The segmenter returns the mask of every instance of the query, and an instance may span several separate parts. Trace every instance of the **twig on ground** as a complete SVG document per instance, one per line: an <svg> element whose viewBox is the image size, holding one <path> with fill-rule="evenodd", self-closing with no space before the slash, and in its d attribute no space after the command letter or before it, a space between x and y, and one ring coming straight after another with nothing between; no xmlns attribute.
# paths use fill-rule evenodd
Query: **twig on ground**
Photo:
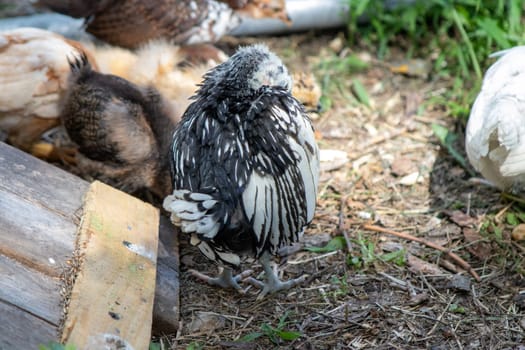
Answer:
<svg viewBox="0 0 525 350"><path fill-rule="evenodd" d="M362 147L363 151L356 154L349 154L349 160L355 160L375 151L377 145L385 142L395 138L407 132L409 128L404 127L400 129L393 132L389 134L380 136L373 139Z"/></svg>
<svg viewBox="0 0 525 350"><path fill-rule="evenodd" d="M455 297L453 294L448 303L441 314L439 316L437 319L440 323L445 313L448 311L451 304ZM438 322L436 322L434 326L432 328L427 334L427 336L430 336L436 329L438 325Z"/></svg>
<svg viewBox="0 0 525 350"><path fill-rule="evenodd" d="M511 200L520 204L525 204L525 199L511 194L506 192L501 193L501 195L504 198Z"/></svg>
<svg viewBox="0 0 525 350"><path fill-rule="evenodd" d="M461 270L458 270L457 266L456 266L449 261L444 259L439 259L439 265L450 271L454 273L457 273Z"/></svg>
<svg viewBox="0 0 525 350"><path fill-rule="evenodd" d="M417 287L412 286L410 283L399 279L384 272L379 272L378 274L386 278L392 282L392 283L397 285L400 289L408 291L412 294L416 294L415 290L422 291L422 289Z"/></svg>
<svg viewBox="0 0 525 350"><path fill-rule="evenodd" d="M511 202L503 208L495 215L494 220L497 222L501 222L501 219L503 216L514 203Z"/></svg>
<svg viewBox="0 0 525 350"><path fill-rule="evenodd" d="M479 276L468 263L456 254L443 247L436 244L403 232L399 232L391 230L374 225L368 224L364 224L362 228L372 231L393 235L402 238L420 243L432 248L440 251L446 254L454 261L460 266L467 271L479 282L481 281Z"/></svg>
<svg viewBox="0 0 525 350"><path fill-rule="evenodd" d="M338 254L339 251L333 251L321 255L317 255L303 260L290 260L289 259L288 264L293 265L303 264L314 261L323 259L333 255Z"/></svg>
<svg viewBox="0 0 525 350"><path fill-rule="evenodd" d="M521 246L519 243L512 241L511 240L511 244L518 249L523 253L525 253L525 247Z"/></svg>

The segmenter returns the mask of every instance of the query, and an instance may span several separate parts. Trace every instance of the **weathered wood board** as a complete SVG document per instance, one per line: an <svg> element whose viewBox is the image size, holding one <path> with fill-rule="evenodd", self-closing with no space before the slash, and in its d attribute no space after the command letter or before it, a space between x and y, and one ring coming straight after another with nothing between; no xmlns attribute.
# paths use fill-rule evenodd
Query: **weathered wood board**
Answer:
<svg viewBox="0 0 525 350"><path fill-rule="evenodd" d="M37 349L39 344L44 344L57 339L59 324L62 314L60 277L72 253L76 237L83 196L89 184L81 179L0 142L0 349Z"/></svg>
<svg viewBox="0 0 525 350"><path fill-rule="evenodd" d="M133 349L147 349L150 342L153 306L155 289L159 212L152 206L100 182L96 181L92 184L85 197L83 221L80 226L78 248L82 263L71 294L63 332L63 342L73 344L79 349L88 349L104 348L116 342L129 346Z"/></svg>
<svg viewBox="0 0 525 350"><path fill-rule="evenodd" d="M155 300L153 316L153 335L160 335L171 334L176 333L178 327L180 306L179 289L179 265L180 267L178 233L167 217L161 215L159 226L159 246L157 264L157 276Z"/></svg>
<svg viewBox="0 0 525 350"><path fill-rule="evenodd" d="M71 174L0 142L0 349L37 349L39 344L60 340L59 329L63 314L63 280L65 271L69 271L76 246L77 234L85 213L84 198L90 187L89 183ZM154 328L155 334L176 332L178 320L178 251L177 236L165 217L160 222L148 224L148 230L153 231L149 226L157 228L165 242L160 245L155 300ZM129 203L138 203L135 198L122 194L130 199ZM144 232L136 223L131 226ZM148 322L141 315L141 321ZM145 334L150 331L146 325ZM136 243L130 238L129 243Z"/></svg>

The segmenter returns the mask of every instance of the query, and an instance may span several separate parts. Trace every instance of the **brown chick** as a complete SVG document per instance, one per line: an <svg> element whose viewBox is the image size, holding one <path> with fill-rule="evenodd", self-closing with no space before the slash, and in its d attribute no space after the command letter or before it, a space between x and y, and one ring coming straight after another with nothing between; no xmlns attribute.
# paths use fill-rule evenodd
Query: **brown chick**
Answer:
<svg viewBox="0 0 525 350"><path fill-rule="evenodd" d="M68 149L59 149L50 144L40 142L40 138L43 133L59 124L59 95L65 90L70 70L68 62L66 57L81 50L91 55L82 44L65 38L52 32L35 28L18 28L12 30L8 30L0 32L0 87L0 131L6 134L8 143L32 154L48 160L58 160L70 156ZM96 65L91 56L92 64Z"/></svg>
<svg viewBox="0 0 525 350"><path fill-rule="evenodd" d="M69 80L69 86L63 100L61 119L69 137L78 146L77 163L77 172L89 179L95 178L131 194L141 194L144 189L157 197L153 201L162 199L170 190L169 172L166 160L174 127L168 106L156 89L149 87L140 87L120 77L99 73L93 70L85 55L70 62L71 74Z"/></svg>
<svg viewBox="0 0 525 350"><path fill-rule="evenodd" d="M320 108L320 99L322 94L320 86L317 82L315 77L312 73L308 73L300 71L292 74L293 84L292 91L292 95L302 103L305 107L308 112L319 112Z"/></svg>

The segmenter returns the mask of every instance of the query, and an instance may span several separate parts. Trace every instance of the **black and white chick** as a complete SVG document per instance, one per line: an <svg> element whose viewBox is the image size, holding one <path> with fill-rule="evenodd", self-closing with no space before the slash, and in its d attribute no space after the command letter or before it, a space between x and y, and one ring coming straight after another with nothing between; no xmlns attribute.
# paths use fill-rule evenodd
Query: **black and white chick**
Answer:
<svg viewBox="0 0 525 350"><path fill-rule="evenodd" d="M98 179L112 186L132 194L152 194L155 198L149 198L154 202L161 202L163 198L171 192L169 165L166 158L169 153L174 126L169 105L155 88L136 85L115 75L103 74L93 70L84 54L70 61L71 72L66 90L62 100L61 120L69 137L78 147L76 157L76 172L89 179Z"/></svg>
<svg viewBox="0 0 525 350"><path fill-rule="evenodd" d="M174 192L164 200L164 208L170 212L172 222L191 236L191 243L197 246L206 257L224 267L217 279L197 274L210 284L242 290L238 283L244 274L233 276L232 269L238 268L244 260L258 259L264 268L266 283L256 281L261 290L259 297L295 286L303 281L302 277L284 282L280 281L271 266L272 255L277 255L280 249L297 242L314 215L319 175L319 152L311 122L302 105L291 94L292 81L283 62L263 44L257 44L240 49L226 61L205 74L204 79L175 132L173 137L171 167Z"/></svg>

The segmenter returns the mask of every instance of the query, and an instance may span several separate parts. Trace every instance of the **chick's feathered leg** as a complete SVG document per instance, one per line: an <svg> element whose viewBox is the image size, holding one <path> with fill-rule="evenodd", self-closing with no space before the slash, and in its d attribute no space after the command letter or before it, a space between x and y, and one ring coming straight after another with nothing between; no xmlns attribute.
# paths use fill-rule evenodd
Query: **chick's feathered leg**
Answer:
<svg viewBox="0 0 525 350"><path fill-rule="evenodd" d="M279 279L272 266L270 255L269 253L264 253L259 260L265 272L266 282L262 282L254 278L247 278L247 282L251 283L262 290L256 299L261 300L268 294L272 294L282 290L287 290L300 284L305 280L306 276L302 276L295 279L292 279L284 282Z"/></svg>
<svg viewBox="0 0 525 350"><path fill-rule="evenodd" d="M192 269L188 271L196 278L201 280L211 285L218 286L224 288L231 288L235 289L241 293L245 293L245 290L237 283L248 277L252 272L252 270L248 270L244 271L240 274L233 276L232 270L228 267L224 267L218 277L213 278Z"/></svg>

